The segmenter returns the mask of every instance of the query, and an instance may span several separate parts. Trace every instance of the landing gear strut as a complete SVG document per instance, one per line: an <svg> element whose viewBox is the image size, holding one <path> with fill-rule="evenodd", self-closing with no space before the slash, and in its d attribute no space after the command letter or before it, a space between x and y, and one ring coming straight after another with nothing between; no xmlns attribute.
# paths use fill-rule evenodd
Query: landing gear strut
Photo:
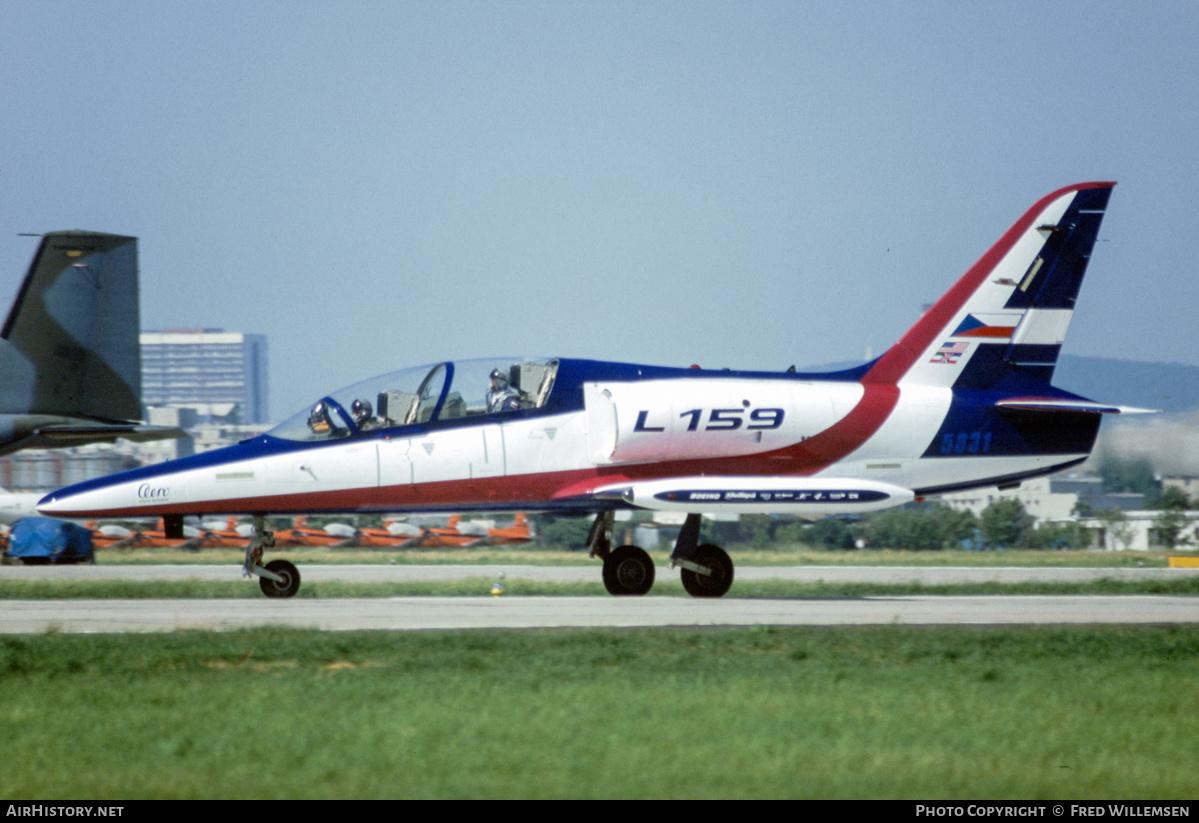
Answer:
<svg viewBox="0 0 1199 823"><path fill-rule="evenodd" d="M286 560L274 560L263 566L261 561L264 548L275 546L273 533L266 529L266 523L264 515L254 515L250 540L243 569L243 576L258 575L261 591L268 597L277 598L288 598L294 596L300 587L301 577L295 565Z"/></svg>
<svg viewBox="0 0 1199 823"><path fill-rule="evenodd" d="M735 577L733 564L727 553L718 546L707 544L699 545L700 514L688 514L671 556L671 567L681 567L681 580L686 591L694 597L720 597L727 593ZM603 561L603 578L606 589L613 595L643 595L649 592L654 582L655 572L651 557L642 549L631 544L611 549L611 537L614 521L613 511L598 513L587 542L591 555Z"/></svg>

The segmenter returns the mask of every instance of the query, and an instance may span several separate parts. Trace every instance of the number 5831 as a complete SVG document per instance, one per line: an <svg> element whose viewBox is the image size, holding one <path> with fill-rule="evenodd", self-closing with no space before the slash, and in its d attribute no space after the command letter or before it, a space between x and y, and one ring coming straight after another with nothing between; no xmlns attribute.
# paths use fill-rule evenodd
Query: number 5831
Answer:
<svg viewBox="0 0 1199 823"><path fill-rule="evenodd" d="M992 432L973 431L969 432L947 433L943 434L940 449L940 454L971 454L988 453L990 449L992 440Z"/></svg>

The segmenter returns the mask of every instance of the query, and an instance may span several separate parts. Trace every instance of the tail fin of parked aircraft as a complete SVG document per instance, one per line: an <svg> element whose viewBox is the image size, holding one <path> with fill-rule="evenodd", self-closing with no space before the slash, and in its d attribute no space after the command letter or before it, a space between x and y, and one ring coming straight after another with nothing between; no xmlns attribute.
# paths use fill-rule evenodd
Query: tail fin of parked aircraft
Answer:
<svg viewBox="0 0 1199 823"><path fill-rule="evenodd" d="M1016 375L1046 383L1050 382L1114 182L1095 182L1066 187L1044 197L1029 209L889 351L873 364L863 381L874 383L908 383L963 388L990 388Z"/></svg>
<svg viewBox="0 0 1199 823"><path fill-rule="evenodd" d="M0 455L26 448L52 448L126 439L144 441L186 436L179 428L138 423L142 413L140 392L139 301L136 238L82 231L67 231L45 234L0 334Z"/></svg>
<svg viewBox="0 0 1199 823"><path fill-rule="evenodd" d="M0 411L133 421L141 418L139 331L139 304L136 238L80 231L46 233L0 334L9 345L0 357L5 373L0 390Z"/></svg>

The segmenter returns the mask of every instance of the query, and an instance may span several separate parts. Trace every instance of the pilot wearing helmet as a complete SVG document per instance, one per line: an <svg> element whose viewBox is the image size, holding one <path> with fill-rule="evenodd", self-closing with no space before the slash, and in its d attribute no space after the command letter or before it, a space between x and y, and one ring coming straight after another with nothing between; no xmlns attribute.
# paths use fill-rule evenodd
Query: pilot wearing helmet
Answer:
<svg viewBox="0 0 1199 823"><path fill-rule="evenodd" d="M379 428L380 424L378 420L374 417L372 404L367 400L363 399L355 399L351 406L351 415L356 425L360 431Z"/></svg>
<svg viewBox="0 0 1199 823"><path fill-rule="evenodd" d="M520 406L520 397L519 392L510 386L508 374L503 370L497 368L490 373L490 388L486 396L488 413L519 410Z"/></svg>

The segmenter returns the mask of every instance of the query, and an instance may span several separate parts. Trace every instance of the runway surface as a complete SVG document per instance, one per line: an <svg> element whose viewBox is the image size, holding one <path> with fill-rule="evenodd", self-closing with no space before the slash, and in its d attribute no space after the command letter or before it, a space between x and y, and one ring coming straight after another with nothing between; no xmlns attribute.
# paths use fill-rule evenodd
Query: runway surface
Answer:
<svg viewBox="0 0 1199 823"><path fill-rule="evenodd" d="M493 597L481 591L479 597L430 597L309 599L0 600L0 633L83 632L138 632L227 629L274 625L329 630L427 630L505 628L904 624L919 625L1049 624L1182 624L1199 622L1199 598L1176 596L923 596L804 599L737 598L735 585L728 596L715 600L674 597ZM943 583L988 580L1014 582L1023 580L1156 579L1199 573L1190 569L1136 569L841 567L738 567L737 580L766 579ZM495 578L501 570L508 579L599 581L599 566L396 566L300 566L305 581L338 580L363 581ZM104 566L28 567L0 567L0 579L238 579L241 569L227 566ZM658 575L675 574L662 567Z"/></svg>
<svg viewBox="0 0 1199 823"><path fill-rule="evenodd" d="M139 632L225 629L272 626L337 630L373 629L398 630L522 628L908 624L913 625L1094 624L1155 624L1199 622L1199 601L1193 598L1164 596L945 596L826 599L739 599L697 600L675 597L612 598L602 597L420 597L319 600L5 600L0 608L0 633L81 632Z"/></svg>

